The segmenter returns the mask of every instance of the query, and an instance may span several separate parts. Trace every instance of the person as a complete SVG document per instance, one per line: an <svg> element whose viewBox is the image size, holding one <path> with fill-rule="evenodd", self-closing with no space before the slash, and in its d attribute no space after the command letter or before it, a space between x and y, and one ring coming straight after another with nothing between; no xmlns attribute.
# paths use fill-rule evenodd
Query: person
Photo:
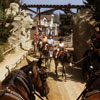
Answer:
<svg viewBox="0 0 100 100"><path fill-rule="evenodd" d="M33 36L33 38L32 45L36 45L38 43L39 37L38 33L35 33Z"/></svg>
<svg viewBox="0 0 100 100"><path fill-rule="evenodd" d="M100 28L97 26L99 25L95 26L95 28L94 33L91 37L87 42L88 43L90 47L90 51L93 53L96 53L100 55Z"/></svg>
<svg viewBox="0 0 100 100"><path fill-rule="evenodd" d="M49 35L49 37L47 41L49 47L49 51L50 57L53 57L54 43L54 41L52 35Z"/></svg>
<svg viewBox="0 0 100 100"><path fill-rule="evenodd" d="M47 41L47 43L51 46L53 46L54 42L52 35L49 35L49 37Z"/></svg>
<svg viewBox="0 0 100 100"><path fill-rule="evenodd" d="M42 40L43 44L47 43L47 37L44 33L43 36Z"/></svg>
<svg viewBox="0 0 100 100"><path fill-rule="evenodd" d="M39 41L42 41L43 35L41 32L39 35Z"/></svg>
<svg viewBox="0 0 100 100"><path fill-rule="evenodd" d="M91 44L92 46L95 50L100 49L100 28L98 27L96 27L95 30L94 34L91 36Z"/></svg>
<svg viewBox="0 0 100 100"><path fill-rule="evenodd" d="M59 48L58 52L60 50L64 50L64 42L62 38L60 38L59 41L60 41L58 45L58 50Z"/></svg>
<svg viewBox="0 0 100 100"><path fill-rule="evenodd" d="M36 33L34 35L34 40L38 41L39 39L39 35L40 34Z"/></svg>
<svg viewBox="0 0 100 100"><path fill-rule="evenodd" d="M56 54L56 59L58 56L59 55L60 55L64 49L64 42L62 38L61 39L60 37L59 42Z"/></svg>

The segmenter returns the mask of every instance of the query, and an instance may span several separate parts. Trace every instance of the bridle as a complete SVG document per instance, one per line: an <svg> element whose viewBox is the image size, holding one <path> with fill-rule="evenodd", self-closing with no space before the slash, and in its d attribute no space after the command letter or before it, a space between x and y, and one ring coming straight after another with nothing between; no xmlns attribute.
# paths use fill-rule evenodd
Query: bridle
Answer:
<svg viewBox="0 0 100 100"><path fill-rule="evenodd" d="M40 77L42 84L43 85L39 88L38 89L39 91L43 91L45 88L43 84L45 83L48 75L47 74L44 70L45 69L39 68L37 68L38 74ZM32 82L32 78L31 78L34 74L35 73L31 70L28 71L28 76L31 84L35 84L33 83ZM42 100L44 100L41 96L36 93L35 90L34 85L32 85L33 89L32 87L33 91L34 95L35 95L41 99ZM48 100L48 97L46 95L46 99Z"/></svg>
<svg viewBox="0 0 100 100"><path fill-rule="evenodd" d="M33 75L33 71L29 71L28 73L30 74L27 75L23 72L25 71L19 70L16 71L14 71L14 74L11 80L8 85L4 90L0 90L0 97L4 95L8 95L16 99L23 100L28 100L26 98L20 91L16 86L14 83L14 82L17 77L18 82L19 80L20 82L23 86L27 94L28 94L29 100L34 100L35 97L33 96L36 95L37 96L42 100L44 99L36 93L34 88L34 84L33 84L31 79L31 75ZM44 73L43 72L42 74L40 70L39 73L42 83L44 83L46 81L46 77ZM11 87L16 91L13 91L9 88ZM43 86L39 89L42 90L43 90L44 87Z"/></svg>
<svg viewBox="0 0 100 100"><path fill-rule="evenodd" d="M13 76L10 80L11 81L7 80L9 81L8 86L4 89L6 90L1 90L0 94L3 94L1 96L8 94L8 95L12 97L13 95L13 98L19 98L19 100L28 100L26 98L16 86L15 80L16 81L17 80L21 85L21 87L22 85L24 89L28 96L29 100L34 100L35 97L34 96L32 93L32 87L29 82L30 81L26 79L27 76L26 75L23 71L19 70L15 70L15 71L9 73L10 75L14 75ZM12 88L16 91L13 91L9 88ZM5 85L6 85L6 83L2 84ZM8 78L10 77L12 76L8 76Z"/></svg>

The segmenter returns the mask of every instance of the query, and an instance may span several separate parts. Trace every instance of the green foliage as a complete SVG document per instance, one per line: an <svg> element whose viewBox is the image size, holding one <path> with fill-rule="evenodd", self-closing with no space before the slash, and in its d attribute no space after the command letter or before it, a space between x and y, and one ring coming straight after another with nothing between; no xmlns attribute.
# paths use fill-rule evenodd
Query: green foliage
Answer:
<svg viewBox="0 0 100 100"><path fill-rule="evenodd" d="M60 23L59 20L59 15L58 14L54 14L54 23L60 24L58 23Z"/></svg>
<svg viewBox="0 0 100 100"><path fill-rule="evenodd" d="M86 0L84 1L83 1L85 5L90 5L93 12L93 18L98 21L100 21L100 0Z"/></svg>
<svg viewBox="0 0 100 100"><path fill-rule="evenodd" d="M7 16L6 14L5 16L5 9L9 7L10 3L15 2L15 3L19 3L19 0L0 0L0 41L2 41L6 42L9 36L10 36L10 32L13 27L12 23L13 21L13 16L11 15ZM8 23L9 23L9 24L8 25Z"/></svg>
<svg viewBox="0 0 100 100"><path fill-rule="evenodd" d="M13 27L12 23L13 21L13 16L11 15L7 16L5 13L5 9L7 9L9 7L10 3L15 2L15 3L19 3L20 5L19 1L21 0L0 0L0 62L4 59L3 54L4 50L9 46L4 44L8 44L5 42L7 42L9 35L10 37L11 30Z"/></svg>
<svg viewBox="0 0 100 100"><path fill-rule="evenodd" d="M0 52L0 62L2 62L4 58L2 54Z"/></svg>
<svg viewBox="0 0 100 100"><path fill-rule="evenodd" d="M0 62L3 61L4 57L3 56L3 50L4 49L0 48Z"/></svg>
<svg viewBox="0 0 100 100"><path fill-rule="evenodd" d="M15 3L19 3L20 0L0 0L0 5L3 9L4 10L9 7L10 3L15 2Z"/></svg>
<svg viewBox="0 0 100 100"><path fill-rule="evenodd" d="M13 27L11 23L13 22L13 16L9 15L10 16L6 16L5 13L1 7L0 12L0 41L2 41L6 42L8 38L10 35L10 31ZM8 25L8 23L9 23L9 24Z"/></svg>
<svg viewBox="0 0 100 100"><path fill-rule="evenodd" d="M64 14L60 14L60 22L59 31L59 35L63 36L68 35L71 33L72 26L73 24L72 15Z"/></svg>
<svg viewBox="0 0 100 100"><path fill-rule="evenodd" d="M4 58L4 57L3 53L10 48L12 47L6 42L0 41L0 63Z"/></svg>

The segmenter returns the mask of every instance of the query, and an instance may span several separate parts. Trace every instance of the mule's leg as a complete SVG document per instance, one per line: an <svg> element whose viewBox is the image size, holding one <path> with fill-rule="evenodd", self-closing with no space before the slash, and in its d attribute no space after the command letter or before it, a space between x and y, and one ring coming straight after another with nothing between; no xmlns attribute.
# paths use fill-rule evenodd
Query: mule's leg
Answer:
<svg viewBox="0 0 100 100"><path fill-rule="evenodd" d="M48 65L49 70L50 72L50 67L52 58L51 57L47 60L49 60Z"/></svg>
<svg viewBox="0 0 100 100"><path fill-rule="evenodd" d="M67 68L66 67L64 63L64 68L65 80L65 82L67 78L66 73Z"/></svg>
<svg viewBox="0 0 100 100"><path fill-rule="evenodd" d="M50 72L50 59L49 57L47 63L48 61L48 68Z"/></svg>
<svg viewBox="0 0 100 100"><path fill-rule="evenodd" d="M42 52L40 50L40 58L42 58Z"/></svg>
<svg viewBox="0 0 100 100"><path fill-rule="evenodd" d="M55 58L55 72L57 77L58 75L57 69L58 65L58 63Z"/></svg>
<svg viewBox="0 0 100 100"><path fill-rule="evenodd" d="M36 56L38 51L37 44L35 44L35 56Z"/></svg>
<svg viewBox="0 0 100 100"><path fill-rule="evenodd" d="M45 57L45 67L48 68L48 59L49 58Z"/></svg>
<svg viewBox="0 0 100 100"><path fill-rule="evenodd" d="M36 43L34 46L34 54L36 57Z"/></svg>
<svg viewBox="0 0 100 100"><path fill-rule="evenodd" d="M64 64L62 62L62 77L63 79L64 69Z"/></svg>

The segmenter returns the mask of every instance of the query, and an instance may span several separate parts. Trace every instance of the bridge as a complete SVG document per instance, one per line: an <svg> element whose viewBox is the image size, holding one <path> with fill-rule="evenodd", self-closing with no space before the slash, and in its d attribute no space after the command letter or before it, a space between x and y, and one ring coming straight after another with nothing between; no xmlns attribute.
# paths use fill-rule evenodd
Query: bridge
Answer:
<svg viewBox="0 0 100 100"><path fill-rule="evenodd" d="M38 18L37 23L39 23L39 26L37 24L37 27L42 26L41 25L40 21L40 17L42 14L46 14L51 12L52 13L57 10L61 10L62 11L66 14L69 13L73 15L76 14L69 9L77 9L77 12L82 9L88 9L91 7L89 5L85 6L87 5L73 5L69 4L65 5L53 5L39 4L34 4L30 5L24 4L20 7L23 9L25 9L31 11L31 12L36 14L37 18ZM49 10L45 10L41 12L40 9L42 8L49 8ZM31 8L37 8L37 11L35 11Z"/></svg>
<svg viewBox="0 0 100 100"><path fill-rule="evenodd" d="M32 5L23 4L21 7L24 9L30 10L32 12L36 14L40 14L38 15L45 13L57 10L63 10L65 12L66 9L68 11L70 9L78 9L76 10L83 9L87 9L91 7L88 5L87 6L83 5L70 5L72 4L64 5L44 5L46 4L42 5L37 4L39 5L34 4ZM52 8L52 9L44 11L45 12L40 12L41 7L42 8ZM29 9L32 8L37 8L37 12L33 10Z"/></svg>

